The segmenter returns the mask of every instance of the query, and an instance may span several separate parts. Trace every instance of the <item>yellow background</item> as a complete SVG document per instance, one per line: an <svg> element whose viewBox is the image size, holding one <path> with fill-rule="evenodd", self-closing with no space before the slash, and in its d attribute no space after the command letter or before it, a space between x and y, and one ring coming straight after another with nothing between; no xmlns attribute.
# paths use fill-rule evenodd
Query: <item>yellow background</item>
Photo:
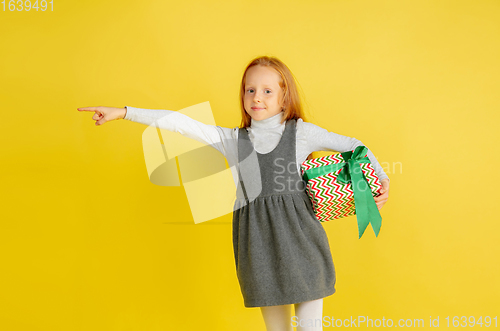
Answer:
<svg viewBox="0 0 500 331"><path fill-rule="evenodd" d="M236 276L232 246L230 214L203 224L194 225L183 187L158 187L149 182L143 158L141 135L147 126L122 120L95 127L91 113L77 112L76 107L101 106L177 110L209 100L218 126L235 127L240 123L238 88L245 65L257 55L273 55L284 61L294 73L304 93L307 119L333 132L357 138L372 150L391 179L390 201L382 208L383 226L377 239L370 226L363 237L357 240L356 217L325 224L337 273L337 293L324 299L324 315L343 319L361 315L376 319L425 319L440 317L440 327L446 327L445 316L500 316L498 170L500 67L500 2L496 0L464 1L112 1L55 1L53 12L0 11L1 210L0 233L0 330L103 330L111 331L208 330L265 330L260 309L245 309Z"/></svg>

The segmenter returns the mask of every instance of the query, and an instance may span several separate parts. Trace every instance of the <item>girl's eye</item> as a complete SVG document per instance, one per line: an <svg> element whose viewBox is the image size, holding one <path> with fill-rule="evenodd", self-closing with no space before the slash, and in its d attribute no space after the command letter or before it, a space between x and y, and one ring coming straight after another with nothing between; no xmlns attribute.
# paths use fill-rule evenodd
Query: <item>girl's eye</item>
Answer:
<svg viewBox="0 0 500 331"><path fill-rule="evenodd" d="M254 90L253 89L249 89L246 91L252 93ZM270 90L266 90L266 92L270 92L272 91ZM268 94L270 93L266 93Z"/></svg>

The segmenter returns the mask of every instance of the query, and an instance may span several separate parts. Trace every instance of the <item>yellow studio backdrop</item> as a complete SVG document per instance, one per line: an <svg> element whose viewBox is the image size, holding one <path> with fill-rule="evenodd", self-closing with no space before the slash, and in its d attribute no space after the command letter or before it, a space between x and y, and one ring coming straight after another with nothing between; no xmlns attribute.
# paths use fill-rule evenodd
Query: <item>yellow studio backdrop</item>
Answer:
<svg viewBox="0 0 500 331"><path fill-rule="evenodd" d="M179 110L209 100L217 125L233 128L240 124L238 90L245 65L257 55L275 55L287 64L301 85L308 120L330 131L359 139L374 153L391 180L390 199L382 209L382 229L377 239L370 226L359 240L355 216L323 224L328 235L337 274L336 293L324 299L323 315L339 319L366 317L414 326L422 318L420 327L429 328L429 320L439 318L439 328L453 327L453 317L467 317L467 323L490 315L493 330L500 314L498 173L500 66L500 2L496 0L462 1L149 1L51 1L45 11L28 8L28 0L0 3L0 93L2 148L1 154L0 289L0 330L59 331L266 330L260 309L245 309L236 276L231 233L231 214L195 225L183 186L161 186L150 183L143 154L142 135L147 126L120 119L96 127L90 112L77 112L78 107L100 106Z"/></svg>

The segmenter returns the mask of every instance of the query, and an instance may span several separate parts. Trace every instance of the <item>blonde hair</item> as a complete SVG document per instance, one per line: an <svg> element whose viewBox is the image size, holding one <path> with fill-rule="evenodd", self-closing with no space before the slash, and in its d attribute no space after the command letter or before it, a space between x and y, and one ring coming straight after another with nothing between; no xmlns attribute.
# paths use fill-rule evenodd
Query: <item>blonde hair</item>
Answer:
<svg viewBox="0 0 500 331"><path fill-rule="evenodd" d="M295 79L293 75L289 69L282 61L275 57L269 56L259 56L251 61L246 67L242 78L240 90L240 102L242 118L240 124L240 128L245 128L250 126L251 122L251 117L245 110L244 105L245 83L247 72L250 68L257 65L271 67L280 75L280 80L279 85L283 91L283 112L284 110L283 122L288 120L301 118L305 121L304 115Z"/></svg>

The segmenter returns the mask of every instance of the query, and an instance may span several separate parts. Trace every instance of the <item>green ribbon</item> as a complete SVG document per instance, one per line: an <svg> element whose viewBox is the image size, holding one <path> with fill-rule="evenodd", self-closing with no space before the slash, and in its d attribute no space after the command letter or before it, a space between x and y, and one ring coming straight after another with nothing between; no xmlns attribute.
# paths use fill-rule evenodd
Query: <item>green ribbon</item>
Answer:
<svg viewBox="0 0 500 331"><path fill-rule="evenodd" d="M377 238L381 225L381 216L375 201L369 184L360 166L361 163L370 163L370 159L366 156L368 149L364 146L358 146L355 150L342 153L341 154L345 162L338 163L314 168L305 171L302 177L306 182L312 179L326 174L335 172L342 168L340 172L337 176L337 181L347 184L351 183L354 196L355 207L358 224L359 240L370 222Z"/></svg>

